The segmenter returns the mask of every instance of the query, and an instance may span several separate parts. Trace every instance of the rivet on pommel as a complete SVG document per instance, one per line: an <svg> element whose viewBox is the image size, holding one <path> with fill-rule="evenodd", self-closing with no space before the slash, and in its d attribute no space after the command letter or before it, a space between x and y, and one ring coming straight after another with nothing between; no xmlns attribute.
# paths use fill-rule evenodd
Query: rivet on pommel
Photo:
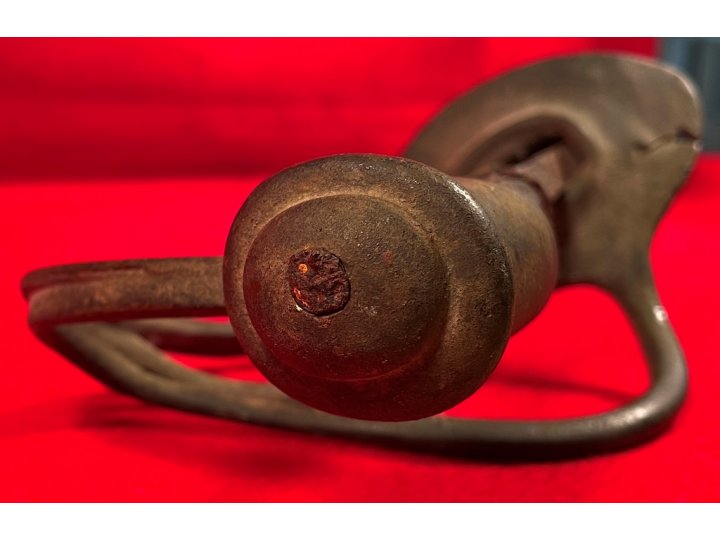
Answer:
<svg viewBox="0 0 720 540"><path fill-rule="evenodd" d="M317 316L333 314L343 309L349 300L350 294L350 282L342 262L339 257L324 248L302 250L290 258L288 269L288 279L292 296L299 307L308 312Z"/></svg>

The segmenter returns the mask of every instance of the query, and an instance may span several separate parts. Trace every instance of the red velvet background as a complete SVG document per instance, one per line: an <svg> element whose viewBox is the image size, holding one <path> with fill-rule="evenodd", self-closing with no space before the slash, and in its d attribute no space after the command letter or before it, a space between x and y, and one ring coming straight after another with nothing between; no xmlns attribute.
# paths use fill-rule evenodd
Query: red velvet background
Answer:
<svg viewBox="0 0 720 540"><path fill-rule="evenodd" d="M111 392L35 340L28 330L18 283L25 272L41 266L91 260L221 254L230 223L247 194L268 175L298 161L339 152L401 153L413 136L443 105L487 78L542 57L593 50L612 50L654 55L653 39L346 39L0 40L0 322L4 349L0 379L0 501L720 501L719 369L713 310L720 301L717 243L720 157L705 155L662 223L651 249L659 290L687 353L691 378L689 399L669 433L641 447L616 454L555 463L496 464L415 454L203 418L157 408ZM648 383L639 348L619 308L599 291L579 287L558 291L539 318L512 339L501 365L485 386L450 413L465 416L554 418L607 410L641 393ZM245 358L223 362L208 359L192 360L195 364L232 376L259 378Z"/></svg>

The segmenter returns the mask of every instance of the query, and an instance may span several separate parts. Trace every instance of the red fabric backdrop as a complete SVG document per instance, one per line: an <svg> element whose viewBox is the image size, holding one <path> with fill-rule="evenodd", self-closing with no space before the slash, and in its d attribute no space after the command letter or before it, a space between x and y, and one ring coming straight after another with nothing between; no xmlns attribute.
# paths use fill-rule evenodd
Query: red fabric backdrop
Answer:
<svg viewBox="0 0 720 540"><path fill-rule="evenodd" d="M145 257L220 255L233 216L251 189L271 173L299 161L338 152L401 153L414 134L446 103L489 77L546 56L596 50L654 54L652 39L346 39L0 40L0 325L5 349L0 377L0 500L101 501L637 501L720 500L720 436L717 428L719 367L711 308L719 304L717 240L720 158L705 155L658 230L652 252L659 290L687 353L691 377L689 399L670 432L644 446L616 454L555 463L498 464L421 455L198 417L150 406L109 391L38 342L25 327L26 308L18 290L22 274L40 266L81 261ZM579 287L558 291L540 317L514 338L491 381L450 414L480 417L564 417L607 410L641 393L648 383L639 348L617 305L596 290ZM233 376L258 378L245 358L222 363L204 358L194 363Z"/></svg>

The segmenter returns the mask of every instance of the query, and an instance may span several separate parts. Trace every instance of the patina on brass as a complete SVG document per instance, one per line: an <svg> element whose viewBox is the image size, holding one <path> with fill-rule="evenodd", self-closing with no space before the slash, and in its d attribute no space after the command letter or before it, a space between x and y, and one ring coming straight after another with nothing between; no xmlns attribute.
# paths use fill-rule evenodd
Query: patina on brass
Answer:
<svg viewBox="0 0 720 540"><path fill-rule="evenodd" d="M657 223L690 169L699 150L700 117L698 100L688 80L662 64L628 57L587 55L547 61L513 72L470 92L443 111L413 143L404 158L357 154L320 159L282 171L258 187L241 208L230 231L224 257L126 261L65 266L34 271L23 280L31 327L43 341L110 386L142 399L183 410L237 420L430 451L500 458L556 458L625 448L650 438L666 427L685 397L686 373L683 354L656 293L648 260L648 246ZM616 297L627 312L643 344L652 375L652 386L643 396L611 412L561 421L494 421L450 418L439 414L475 392L493 372L510 336L541 311L556 285L594 283ZM166 356L160 349L219 355L238 353L242 349L274 386L228 380L185 367ZM232 326L174 319L228 314Z"/></svg>

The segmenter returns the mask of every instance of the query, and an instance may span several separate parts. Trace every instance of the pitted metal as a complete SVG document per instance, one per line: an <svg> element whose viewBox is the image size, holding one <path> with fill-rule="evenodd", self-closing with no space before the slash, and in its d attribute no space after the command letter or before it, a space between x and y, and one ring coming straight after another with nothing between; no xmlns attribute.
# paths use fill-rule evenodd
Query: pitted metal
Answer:
<svg viewBox="0 0 720 540"><path fill-rule="evenodd" d="M323 248L310 248L299 251L291 257L288 266L288 280L291 293L299 307L315 315L328 315L342 310L350 298L350 282L342 262L337 256Z"/></svg>

